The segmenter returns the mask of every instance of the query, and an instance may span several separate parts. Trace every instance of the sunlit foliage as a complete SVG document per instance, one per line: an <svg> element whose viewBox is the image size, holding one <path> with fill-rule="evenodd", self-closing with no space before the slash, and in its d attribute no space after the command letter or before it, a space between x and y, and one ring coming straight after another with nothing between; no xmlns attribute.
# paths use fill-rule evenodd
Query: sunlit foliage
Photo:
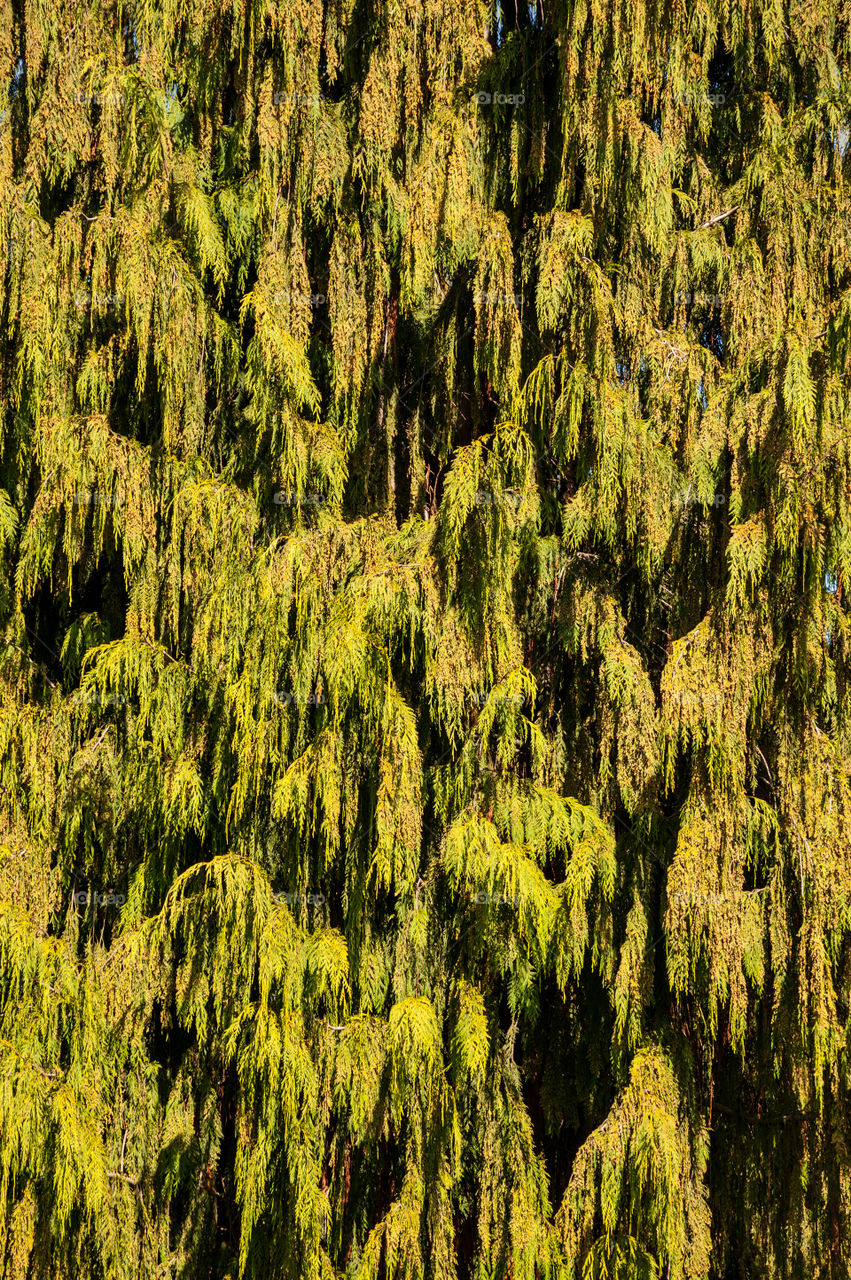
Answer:
<svg viewBox="0 0 851 1280"><path fill-rule="evenodd" d="M851 1275L851 749L847 588L851 579L851 204L849 193L851 13L833 0L694 4L353 0L131 0L0 0L0 1066L0 1271L12 1280L628 1280L838 1279Z"/></svg>

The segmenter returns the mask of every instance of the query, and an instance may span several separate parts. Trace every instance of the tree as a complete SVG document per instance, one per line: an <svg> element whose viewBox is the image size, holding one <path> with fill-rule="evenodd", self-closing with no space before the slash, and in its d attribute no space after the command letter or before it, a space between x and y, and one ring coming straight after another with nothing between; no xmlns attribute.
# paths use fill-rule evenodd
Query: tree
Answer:
<svg viewBox="0 0 851 1280"><path fill-rule="evenodd" d="M849 620L843 596L851 568L851 203L849 199L849 14L839 5L497 3L128 3L4 0L0 30L0 240L4 247L0 399L0 1250L6 1277L363 1280L848 1277L851 1266Z"/></svg>

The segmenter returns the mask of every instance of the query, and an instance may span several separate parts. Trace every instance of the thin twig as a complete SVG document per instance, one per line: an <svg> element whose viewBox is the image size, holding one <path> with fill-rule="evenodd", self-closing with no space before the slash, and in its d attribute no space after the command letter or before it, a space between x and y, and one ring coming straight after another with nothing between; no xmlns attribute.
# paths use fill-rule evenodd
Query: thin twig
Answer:
<svg viewBox="0 0 851 1280"><path fill-rule="evenodd" d="M708 221L700 226L698 229L705 229L721 221L739 209L741 205L737 205L720 214L716 215Z"/></svg>

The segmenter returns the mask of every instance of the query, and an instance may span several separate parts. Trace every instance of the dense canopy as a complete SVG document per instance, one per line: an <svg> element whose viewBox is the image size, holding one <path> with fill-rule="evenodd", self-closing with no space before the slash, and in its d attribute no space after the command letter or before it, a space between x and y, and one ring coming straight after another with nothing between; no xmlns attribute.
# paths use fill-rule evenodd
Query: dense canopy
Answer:
<svg viewBox="0 0 851 1280"><path fill-rule="evenodd" d="M846 0L548 0L504 6L497 0L0 0L0 932L0 1272L11 1280L805 1280L851 1276L851 748L847 587L851 581L851 4Z"/></svg>

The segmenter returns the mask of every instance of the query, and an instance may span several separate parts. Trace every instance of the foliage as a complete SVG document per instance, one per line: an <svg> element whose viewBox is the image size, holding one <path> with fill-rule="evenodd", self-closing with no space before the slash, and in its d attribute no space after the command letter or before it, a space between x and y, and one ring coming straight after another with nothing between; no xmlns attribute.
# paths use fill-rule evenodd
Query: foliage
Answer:
<svg viewBox="0 0 851 1280"><path fill-rule="evenodd" d="M844 5L583 3L230 1L3 0L0 28L0 303L0 1259L9 1280L278 1280L554 1280L848 1277L851 1254L851 744L847 588L851 575L851 263L849 15Z"/></svg>

